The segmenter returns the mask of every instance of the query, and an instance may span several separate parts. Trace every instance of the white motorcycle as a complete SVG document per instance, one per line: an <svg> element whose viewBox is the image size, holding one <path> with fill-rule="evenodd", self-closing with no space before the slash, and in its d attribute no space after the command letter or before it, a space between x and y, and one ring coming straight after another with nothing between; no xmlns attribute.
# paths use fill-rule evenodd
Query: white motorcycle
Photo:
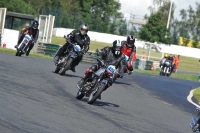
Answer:
<svg viewBox="0 0 200 133"><path fill-rule="evenodd" d="M18 45L17 49L16 56L20 56L25 53L26 53L29 46L32 41L32 37L28 34L26 34L24 38L20 44Z"/></svg>

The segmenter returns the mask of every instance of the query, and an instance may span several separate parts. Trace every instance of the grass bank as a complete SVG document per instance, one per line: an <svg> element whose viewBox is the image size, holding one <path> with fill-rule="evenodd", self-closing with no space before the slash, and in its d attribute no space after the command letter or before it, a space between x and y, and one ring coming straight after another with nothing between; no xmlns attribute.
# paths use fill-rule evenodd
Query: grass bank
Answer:
<svg viewBox="0 0 200 133"><path fill-rule="evenodd" d="M199 104L200 101L200 87L196 89L193 94L194 96L194 97Z"/></svg>

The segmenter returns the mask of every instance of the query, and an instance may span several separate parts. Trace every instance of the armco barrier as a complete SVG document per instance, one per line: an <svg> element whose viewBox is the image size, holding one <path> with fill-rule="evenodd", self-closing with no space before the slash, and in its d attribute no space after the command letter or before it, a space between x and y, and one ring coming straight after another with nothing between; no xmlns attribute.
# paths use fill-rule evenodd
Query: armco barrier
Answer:
<svg viewBox="0 0 200 133"><path fill-rule="evenodd" d="M39 43L37 47L37 51L35 52L51 56L53 57L60 46L61 45L49 43ZM141 60L142 59L136 59L135 64L135 69L141 69L150 70L150 67L153 66L155 70L156 69L159 68L159 62L155 61L149 61L151 60L143 61L142 64L144 64L144 66L141 66ZM89 52L93 54L85 54L83 57L81 62L84 63L94 64L97 63L97 53L95 52Z"/></svg>
<svg viewBox="0 0 200 133"><path fill-rule="evenodd" d="M49 43L43 43L39 42L37 48L36 52L39 53L51 56L55 56L54 55L60 46L61 45Z"/></svg>

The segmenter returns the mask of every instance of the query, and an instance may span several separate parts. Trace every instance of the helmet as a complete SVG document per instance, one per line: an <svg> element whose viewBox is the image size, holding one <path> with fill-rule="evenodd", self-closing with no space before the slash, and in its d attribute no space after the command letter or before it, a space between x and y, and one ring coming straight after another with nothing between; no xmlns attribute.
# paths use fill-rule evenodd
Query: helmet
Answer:
<svg viewBox="0 0 200 133"><path fill-rule="evenodd" d="M127 35L127 41L126 39L127 43L128 48L129 47L133 47L135 42L135 37L133 35L129 35L128 37Z"/></svg>
<svg viewBox="0 0 200 133"><path fill-rule="evenodd" d="M39 23L37 20L34 20L32 24L32 28L34 29L38 29Z"/></svg>
<svg viewBox="0 0 200 133"><path fill-rule="evenodd" d="M87 24L82 24L80 27L80 32L82 35L86 35L88 31L89 27Z"/></svg>
<svg viewBox="0 0 200 133"><path fill-rule="evenodd" d="M168 54L165 54L164 57L167 58L168 58Z"/></svg>
<svg viewBox="0 0 200 133"><path fill-rule="evenodd" d="M120 40L116 40L113 42L112 51L115 56L118 56L122 54L121 49L122 51L122 47L121 42Z"/></svg>

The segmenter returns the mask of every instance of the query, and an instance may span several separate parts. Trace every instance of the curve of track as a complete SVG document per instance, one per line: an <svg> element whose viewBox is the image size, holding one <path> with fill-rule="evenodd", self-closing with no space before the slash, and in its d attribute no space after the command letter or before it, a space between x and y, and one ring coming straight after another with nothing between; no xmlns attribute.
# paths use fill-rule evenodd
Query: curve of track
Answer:
<svg viewBox="0 0 200 133"><path fill-rule="evenodd" d="M126 75L123 79L118 79L116 83L102 94L102 100L98 100L92 105L87 105L86 98L80 101L75 99L75 96L77 92L76 84L89 66L89 64L81 64L76 67L76 73L69 71L66 75L61 76L52 72L55 68L52 60L42 59L22 56L20 57L4 53L0 53L0 133L11 133L15 132L20 133L64 133L68 132L73 133L86 133L90 132L101 133L157 133L186 133L191 132L189 125L195 107L187 101L187 96L193 88L200 86L200 83L181 80L171 78L134 73L130 76Z"/></svg>

